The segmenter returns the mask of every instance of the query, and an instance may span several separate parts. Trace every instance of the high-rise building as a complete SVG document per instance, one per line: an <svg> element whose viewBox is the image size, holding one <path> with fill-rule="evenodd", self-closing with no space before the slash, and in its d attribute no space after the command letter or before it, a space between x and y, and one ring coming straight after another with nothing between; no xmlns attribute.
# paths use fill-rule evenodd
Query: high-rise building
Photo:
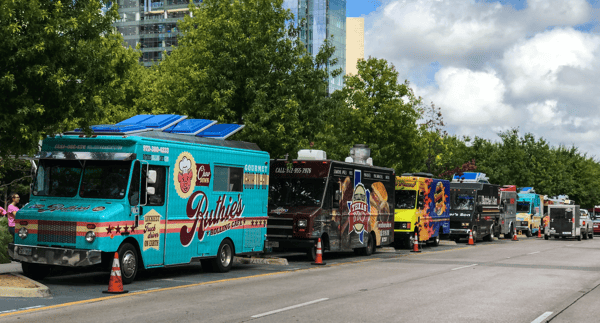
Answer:
<svg viewBox="0 0 600 323"><path fill-rule="evenodd" d="M346 75L358 75L357 63L359 59L364 59L364 18L352 18L348 17L346 20L346 28L347 26L346 35Z"/></svg>
<svg viewBox="0 0 600 323"><path fill-rule="evenodd" d="M337 58L337 64L333 65L329 65L330 70L341 68L343 73L336 77L330 77L329 82L329 94L343 87L343 75L345 75L346 63L346 0L284 0L284 7L291 10L295 18L297 23L305 18L305 25L301 27L300 37L310 54L315 56L326 39L330 40L335 48L335 52L332 58Z"/></svg>
<svg viewBox="0 0 600 323"><path fill-rule="evenodd" d="M190 14L188 7L191 1L195 4L200 4L202 0L117 0L120 19L116 21L114 25L117 29L122 34L127 45L135 48L138 43L140 43L142 54L141 61L147 66L154 64L154 62L162 59L165 51L170 52L173 46L177 45L177 37L179 33L177 26L177 21Z"/></svg>

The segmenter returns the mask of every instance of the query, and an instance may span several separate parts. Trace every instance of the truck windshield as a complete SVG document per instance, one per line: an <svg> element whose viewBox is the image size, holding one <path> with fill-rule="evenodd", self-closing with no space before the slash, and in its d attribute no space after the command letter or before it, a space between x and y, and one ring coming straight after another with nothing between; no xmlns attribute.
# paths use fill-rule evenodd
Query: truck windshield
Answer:
<svg viewBox="0 0 600 323"><path fill-rule="evenodd" d="M474 198L474 196L470 194L457 192L454 192L450 195L452 195L452 209L463 210L473 210Z"/></svg>
<svg viewBox="0 0 600 323"><path fill-rule="evenodd" d="M117 161L88 161L66 160L41 160L34 184L33 195L37 196L60 197L75 197L79 191L79 197L90 198L120 199L124 197L129 177L131 162Z"/></svg>
<svg viewBox="0 0 600 323"><path fill-rule="evenodd" d="M36 179L34 183L33 195L38 196L61 197L74 197L77 193L82 171L82 164L78 161L54 160L41 160L38 169Z"/></svg>
<svg viewBox="0 0 600 323"><path fill-rule="evenodd" d="M118 199L124 198L128 182L131 163L118 161L86 161L79 196L85 198L95 198Z"/></svg>
<svg viewBox="0 0 600 323"><path fill-rule="evenodd" d="M269 204L274 207L283 206L321 206L326 180L325 178L275 178L270 184Z"/></svg>
<svg viewBox="0 0 600 323"><path fill-rule="evenodd" d="M395 193L396 204L395 208L398 209L414 209L415 207L416 195L416 191L408 190L396 190Z"/></svg>
<svg viewBox="0 0 600 323"><path fill-rule="evenodd" d="M517 212L530 212L530 202L520 201L518 201L517 204Z"/></svg>

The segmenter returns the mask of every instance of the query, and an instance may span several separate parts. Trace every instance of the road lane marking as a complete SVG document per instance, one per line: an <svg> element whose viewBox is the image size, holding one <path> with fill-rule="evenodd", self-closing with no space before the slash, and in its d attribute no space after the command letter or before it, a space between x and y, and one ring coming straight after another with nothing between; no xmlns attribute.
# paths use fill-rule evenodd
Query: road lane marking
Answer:
<svg viewBox="0 0 600 323"><path fill-rule="evenodd" d="M8 310L0 312L0 314L16 312L17 311L21 311L44 307L44 305L37 305L39 306L34 306L22 308L10 310Z"/></svg>
<svg viewBox="0 0 600 323"><path fill-rule="evenodd" d="M479 265L477 264L471 264L473 265L464 266L452 269L451 269L452 271L461 269L466 268L472 267L475 266Z"/></svg>
<svg viewBox="0 0 600 323"><path fill-rule="evenodd" d="M536 252L527 253L530 255L540 253L540 251L536 251Z"/></svg>
<svg viewBox="0 0 600 323"><path fill-rule="evenodd" d="M309 305L327 300L329 299L327 298L322 298L320 299L304 303L291 306L271 311L264 313L251 316L253 318L257 318L266 316L293 309Z"/></svg>
<svg viewBox="0 0 600 323"><path fill-rule="evenodd" d="M549 317L549 316L553 314L553 312L545 312L545 313L541 315L533 321L530 323L540 323L544 322L545 319Z"/></svg>

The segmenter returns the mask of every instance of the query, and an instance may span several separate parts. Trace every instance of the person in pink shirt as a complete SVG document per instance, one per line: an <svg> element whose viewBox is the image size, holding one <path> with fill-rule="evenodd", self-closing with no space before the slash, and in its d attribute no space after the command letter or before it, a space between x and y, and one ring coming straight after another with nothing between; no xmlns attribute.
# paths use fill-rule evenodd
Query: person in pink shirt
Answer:
<svg viewBox="0 0 600 323"><path fill-rule="evenodd" d="M20 197L17 193L13 193L10 195L10 199L11 203L7 208L7 212L9 231L12 236L14 236L15 232L15 216L18 210L20 209L16 206L19 201L20 201Z"/></svg>

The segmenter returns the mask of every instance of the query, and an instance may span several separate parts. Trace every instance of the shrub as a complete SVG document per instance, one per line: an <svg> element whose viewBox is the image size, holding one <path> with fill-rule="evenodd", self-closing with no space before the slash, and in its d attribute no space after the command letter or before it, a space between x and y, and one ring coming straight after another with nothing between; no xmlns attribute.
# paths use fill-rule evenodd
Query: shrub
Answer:
<svg viewBox="0 0 600 323"><path fill-rule="evenodd" d="M13 242L13 236L10 235L8 228L8 220L5 216L0 219L0 263L10 263L11 261L8 255L7 249L8 243Z"/></svg>

